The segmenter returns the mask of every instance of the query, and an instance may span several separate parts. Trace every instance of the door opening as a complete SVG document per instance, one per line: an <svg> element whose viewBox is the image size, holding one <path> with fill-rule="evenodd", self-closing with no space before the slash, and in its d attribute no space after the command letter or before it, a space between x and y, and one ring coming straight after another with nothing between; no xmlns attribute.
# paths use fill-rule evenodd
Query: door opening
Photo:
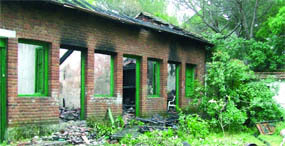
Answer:
<svg viewBox="0 0 285 146"><path fill-rule="evenodd" d="M67 49L62 47L60 50L60 78L59 76L60 84L60 92L59 96L60 102L60 117L63 121L76 120L83 120L84 118L84 104L85 82L84 74L85 70L85 59L83 51L79 50Z"/></svg>
<svg viewBox="0 0 285 146"><path fill-rule="evenodd" d="M168 106L168 110L174 110L176 109L172 107L179 107L179 83L180 65L178 64L172 63L168 63L168 75L167 84L167 88L168 102L167 100Z"/></svg>
<svg viewBox="0 0 285 146"><path fill-rule="evenodd" d="M140 62L139 58L135 57L124 57L123 60L123 110L124 114L126 113L136 115L134 116L139 116L140 112L139 110L139 106L140 86Z"/></svg>
<svg viewBox="0 0 285 146"><path fill-rule="evenodd" d="M7 127L7 111L6 88L6 44L5 40L1 39L0 40L0 58L1 56L0 63L0 119L0 142L1 144L4 140Z"/></svg>

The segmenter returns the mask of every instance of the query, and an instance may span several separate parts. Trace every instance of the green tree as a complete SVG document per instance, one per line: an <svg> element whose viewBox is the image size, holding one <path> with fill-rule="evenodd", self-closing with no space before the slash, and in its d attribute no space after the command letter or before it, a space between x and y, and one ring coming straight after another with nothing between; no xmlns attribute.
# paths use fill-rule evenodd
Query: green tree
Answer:
<svg viewBox="0 0 285 146"><path fill-rule="evenodd" d="M164 0L87 0L87 2L103 9L111 11L128 16L133 17L134 17L141 12L146 12L163 20L169 23L176 25L178 25L178 22L176 17L174 16L170 16L168 15L166 10L168 3L168 1Z"/></svg>
<svg viewBox="0 0 285 146"><path fill-rule="evenodd" d="M232 59L227 53L221 51L217 51L212 58L212 61L208 63L208 73L205 81L208 86L202 87L198 86L195 90L194 98L193 102L190 102L191 105L198 105L199 111L202 111L202 115L209 120L211 124L224 130L226 128L238 128L245 124L252 125L256 122L267 120L274 120L279 119L283 116L282 111L278 104L273 100L274 92L267 86L267 82L263 81L257 81L257 80L253 72L241 61L236 59Z"/></svg>
<svg viewBox="0 0 285 146"><path fill-rule="evenodd" d="M252 39L248 40L236 36L232 36L225 39L219 39L223 37L221 34L214 34L216 35L211 35L208 38L211 42L215 44L215 47L211 49L214 52L220 51L228 53L232 59L240 59L246 64L254 71L258 72L271 71L277 71L282 70L285 63L285 59L284 48L280 47L281 45L279 41L283 41L283 40L276 37L270 38L267 40L256 40ZM283 50L283 54L279 52L283 49Z"/></svg>
<svg viewBox="0 0 285 146"><path fill-rule="evenodd" d="M271 10L272 6L277 5L277 0L175 0L179 2L178 7L182 7L193 11L196 13L194 17L190 17L185 23L191 25L194 27L204 27L204 33L220 33L224 35L224 37L228 37L232 34L236 34L238 37L242 37L246 39L250 39L254 37L259 25L262 21L267 15L266 14Z"/></svg>

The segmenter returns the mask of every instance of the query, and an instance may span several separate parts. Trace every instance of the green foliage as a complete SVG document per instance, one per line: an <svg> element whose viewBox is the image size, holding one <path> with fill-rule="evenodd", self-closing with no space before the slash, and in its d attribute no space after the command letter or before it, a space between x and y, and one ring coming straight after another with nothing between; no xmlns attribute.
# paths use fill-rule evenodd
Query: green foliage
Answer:
<svg viewBox="0 0 285 146"><path fill-rule="evenodd" d="M208 64L209 67L206 79L206 87L195 88L194 100L189 104L198 105L199 110L203 112L202 115L210 121L210 124L216 127L226 128L230 129L242 127L244 124L253 125L254 123L259 121L280 119L283 115L282 110L273 99L274 94L265 81L257 81L253 72L242 61L235 59L231 59L227 53L218 51L213 57L213 61Z"/></svg>
<svg viewBox="0 0 285 146"><path fill-rule="evenodd" d="M274 135L275 135L279 136L281 131L281 130L285 129L285 122L283 121L284 122L279 122L275 125L276 127Z"/></svg>
<svg viewBox="0 0 285 146"><path fill-rule="evenodd" d="M273 34L280 34L285 32L285 6L281 8L280 9L278 13L275 17L269 19L269 27L272 31Z"/></svg>
<svg viewBox="0 0 285 146"><path fill-rule="evenodd" d="M173 129L167 129L169 130L162 131L158 131L158 130L150 132L147 132L137 137L133 137L130 135L127 136L123 138L120 142L121 144L132 145L180 145L182 146L182 140L176 136L175 131L174 133Z"/></svg>
<svg viewBox="0 0 285 146"><path fill-rule="evenodd" d="M111 122L106 120L100 120L95 117L91 117L87 119L87 124L89 128L90 126L95 134L96 132L96 138L106 137L110 137L112 135L120 129L123 127L119 127L124 125L120 117L115 120L116 121L115 125L117 126L112 126Z"/></svg>
<svg viewBox="0 0 285 146"><path fill-rule="evenodd" d="M136 125L141 126L145 125L146 124L142 122L134 119L131 119L128 124L129 127L132 127Z"/></svg>
<svg viewBox="0 0 285 146"><path fill-rule="evenodd" d="M281 3L281 6L284 6L280 8L280 4L277 10L274 10L278 13L273 13L271 17L270 17L265 21L263 23L257 33L257 37L260 38L265 38L269 37L273 35L277 35L284 34L285 32L284 27L285 29L285 2Z"/></svg>
<svg viewBox="0 0 285 146"><path fill-rule="evenodd" d="M182 137L185 135L192 135L196 138L205 138L209 133L209 129L210 127L208 123L200 117L197 115L186 115L181 112L180 111L179 118L179 129L177 132L180 137Z"/></svg>
<svg viewBox="0 0 285 146"><path fill-rule="evenodd" d="M160 0L87 0L87 2L91 4L106 10L115 11L119 13L120 14L126 15L131 17L135 17L138 13L142 12L146 12L163 20L169 23L176 25L178 25L178 21L176 17L174 16L169 16L166 10L168 3L168 1Z"/></svg>
<svg viewBox="0 0 285 146"><path fill-rule="evenodd" d="M42 137L40 136L46 136L50 135L58 129L54 127L52 127L49 125L30 124L24 124L26 125L19 125L10 129L8 133L9 133L8 140L11 141L15 141L32 138L36 136Z"/></svg>
<svg viewBox="0 0 285 146"><path fill-rule="evenodd" d="M115 126L118 127L124 127L125 125L125 123L122 116L118 116L115 120Z"/></svg>
<svg viewBox="0 0 285 146"><path fill-rule="evenodd" d="M274 71L281 70L282 68L285 64L285 57L284 50L282 42L284 42L285 41L277 37L272 37L265 41L258 41L251 39L252 40L248 40L241 38L239 38L234 36L224 39L220 39L224 37L220 34L216 34L209 37L210 40L215 44L215 46L212 51L215 52L219 51L228 53L230 57L230 58L243 60L243 62L249 65L250 69L257 71L263 72L268 71Z"/></svg>

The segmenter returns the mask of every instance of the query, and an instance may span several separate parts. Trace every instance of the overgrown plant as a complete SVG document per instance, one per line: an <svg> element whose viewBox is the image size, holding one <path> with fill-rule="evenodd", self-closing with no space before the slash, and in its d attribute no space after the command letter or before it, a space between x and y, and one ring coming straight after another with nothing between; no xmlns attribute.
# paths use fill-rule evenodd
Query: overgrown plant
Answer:
<svg viewBox="0 0 285 146"><path fill-rule="evenodd" d="M213 60L208 65L208 73L206 79L206 86L197 88L195 89L194 100L189 104L194 105L198 105L199 110L202 111L203 117L207 118L212 126L219 127L223 130L226 129L239 128L244 125L253 125L255 122L267 120L274 120L279 119L283 116L282 111L278 104L273 99L274 94L264 81L259 81L251 70L242 61L235 59L231 59L227 53L219 51L214 53Z"/></svg>
<svg viewBox="0 0 285 146"><path fill-rule="evenodd" d="M181 139L176 135L174 130L172 129L167 129L169 130L162 131L156 130L151 132L147 132L137 137L133 137L130 135L125 136L124 138L120 140L121 145L122 144L131 145L177 145L182 146L182 139Z"/></svg>
<svg viewBox="0 0 285 146"><path fill-rule="evenodd" d="M95 117L91 117L87 119L87 123L88 127L94 128L93 129L94 133L96 133L96 136L95 136L97 139L102 137L106 137L107 138L114 134L116 132L124 127L124 122L121 116L117 117L115 120L114 126L109 120L100 120Z"/></svg>
<svg viewBox="0 0 285 146"><path fill-rule="evenodd" d="M36 136L42 137L40 136L46 136L50 135L57 130L57 128L50 125L34 124L26 124L24 125L19 125L14 127L10 129L9 128L8 135L8 140L11 141L15 141L32 138Z"/></svg>
<svg viewBox="0 0 285 146"><path fill-rule="evenodd" d="M209 133L209 128L210 128L209 124L198 115L194 114L193 115L189 114L183 114L181 111L179 114L179 128L177 132L178 134L178 136L182 137L186 134L188 135L192 135L196 138L205 138Z"/></svg>

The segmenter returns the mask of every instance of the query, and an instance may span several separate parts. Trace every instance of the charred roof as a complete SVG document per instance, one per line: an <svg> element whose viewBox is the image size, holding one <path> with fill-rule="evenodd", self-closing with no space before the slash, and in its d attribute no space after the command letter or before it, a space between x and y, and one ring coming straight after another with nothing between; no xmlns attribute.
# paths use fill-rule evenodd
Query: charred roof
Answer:
<svg viewBox="0 0 285 146"><path fill-rule="evenodd" d="M104 10L100 8L94 6L84 0L44 0L42 1L48 2L59 5L65 7L71 8L90 13L113 20L114 21L118 21L122 23L133 25L135 25L139 27L147 28L160 32L164 32L180 36L185 38L189 38L205 44L208 45L212 46L214 44L212 44L206 40L199 36L184 30L176 26L170 24L158 18L156 18L147 13L143 12L139 13L135 18L130 17L125 15L119 14L113 11L108 10Z"/></svg>

